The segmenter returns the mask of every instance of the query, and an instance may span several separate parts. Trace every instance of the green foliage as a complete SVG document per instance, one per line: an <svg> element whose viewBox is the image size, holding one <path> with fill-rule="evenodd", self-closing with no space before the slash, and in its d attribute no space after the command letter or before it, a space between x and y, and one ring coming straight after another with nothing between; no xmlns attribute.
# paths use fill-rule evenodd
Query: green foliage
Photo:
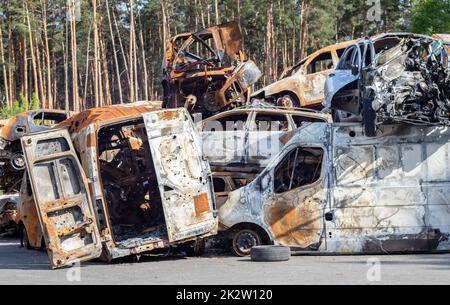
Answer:
<svg viewBox="0 0 450 305"><path fill-rule="evenodd" d="M431 35L431 34L444 33L450 33L450 0L418 0L412 11L411 28L413 32Z"/></svg>
<svg viewBox="0 0 450 305"><path fill-rule="evenodd" d="M37 109L41 106L39 106L39 102L38 95L35 93L32 94L31 101L26 100L23 94L21 92L19 95L19 100L14 100L11 107L5 106L0 107L0 119L6 119L15 116L20 113L33 109Z"/></svg>

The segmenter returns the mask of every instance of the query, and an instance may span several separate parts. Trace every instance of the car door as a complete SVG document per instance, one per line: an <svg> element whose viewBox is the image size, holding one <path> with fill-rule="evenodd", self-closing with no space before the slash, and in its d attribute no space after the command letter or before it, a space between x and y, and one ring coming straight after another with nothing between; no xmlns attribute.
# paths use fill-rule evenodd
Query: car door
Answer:
<svg viewBox="0 0 450 305"><path fill-rule="evenodd" d="M246 155L247 157L246 164L254 164L263 167L265 167L273 157L280 152L284 145L280 140L280 136L285 132L291 130L291 126L289 124L289 118L285 113L279 112L258 111L254 113L250 122L246 147L247 150Z"/></svg>
<svg viewBox="0 0 450 305"><path fill-rule="evenodd" d="M303 73L306 73L304 77L303 95L304 95L305 106L312 105L320 104L324 98L324 87L325 81L328 75L334 70L334 66L333 57L331 51L327 51L319 54L313 59L306 63L306 67L303 68Z"/></svg>
<svg viewBox="0 0 450 305"><path fill-rule="evenodd" d="M200 140L195 132L193 123L188 113L183 107L179 109L150 112L143 115L146 128L162 201L165 217L169 242L179 241L209 233L214 234L217 230L217 220L210 171L207 161L202 158Z"/></svg>
<svg viewBox="0 0 450 305"><path fill-rule="evenodd" d="M327 78L325 82L325 89L324 87L325 95L324 106L327 108L333 108L341 110L346 110L346 105L342 105L338 102L340 99L335 97L345 96L353 93L351 92L341 90L350 85L358 80L360 75L362 54L358 43L347 48L342 57L335 71L332 72Z"/></svg>
<svg viewBox="0 0 450 305"><path fill-rule="evenodd" d="M324 225L322 217L326 202L326 181L324 172L325 156L325 150L320 147L309 147L293 146L284 156L271 172L272 190L265 201L264 206L264 222L269 229L277 244L307 250L317 250L322 242Z"/></svg>
<svg viewBox="0 0 450 305"><path fill-rule="evenodd" d="M100 256L102 251L101 238L97 227L86 177L77 156L70 138L69 132L65 129L44 132L28 136L24 136L21 141L31 184L33 196L51 264L53 268L58 268L71 265L76 262L91 260Z"/></svg>
<svg viewBox="0 0 450 305"><path fill-rule="evenodd" d="M251 111L232 111L223 115L219 115L202 122L202 128L201 132L203 154L211 164L218 165L225 165L241 163L245 158L245 144L247 132L247 123Z"/></svg>

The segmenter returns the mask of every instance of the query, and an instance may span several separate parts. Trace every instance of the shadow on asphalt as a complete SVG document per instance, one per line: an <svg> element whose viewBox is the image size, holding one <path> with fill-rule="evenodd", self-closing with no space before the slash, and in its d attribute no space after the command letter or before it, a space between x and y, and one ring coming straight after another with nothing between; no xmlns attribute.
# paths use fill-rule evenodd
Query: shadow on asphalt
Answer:
<svg viewBox="0 0 450 305"><path fill-rule="evenodd" d="M0 237L0 270L50 270L51 268L49 260L46 251L40 250L31 250L21 247L19 240L15 237ZM80 267L82 268L94 265L97 266L104 266L139 263L144 263L168 261L178 261L190 259L192 258L186 256L182 253L179 254L161 255L153 255L146 254L139 257L133 256L125 257L116 259L109 263L104 262L99 259L82 263ZM212 250L199 258L213 258L231 256L231 253Z"/></svg>

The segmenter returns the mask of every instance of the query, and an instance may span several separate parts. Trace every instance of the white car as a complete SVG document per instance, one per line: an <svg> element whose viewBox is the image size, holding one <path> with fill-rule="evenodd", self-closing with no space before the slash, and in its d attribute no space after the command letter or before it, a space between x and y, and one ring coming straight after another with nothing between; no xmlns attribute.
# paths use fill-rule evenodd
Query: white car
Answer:
<svg viewBox="0 0 450 305"><path fill-rule="evenodd" d="M317 122L331 122L331 115L308 109L275 107L272 105L264 103L255 103L250 106L243 108L227 111L211 117L197 124L197 129L201 134L203 149L203 153L213 167L218 166L245 166L265 167L271 159L274 156L279 152L284 145L283 136L285 133L296 129L306 124Z"/></svg>

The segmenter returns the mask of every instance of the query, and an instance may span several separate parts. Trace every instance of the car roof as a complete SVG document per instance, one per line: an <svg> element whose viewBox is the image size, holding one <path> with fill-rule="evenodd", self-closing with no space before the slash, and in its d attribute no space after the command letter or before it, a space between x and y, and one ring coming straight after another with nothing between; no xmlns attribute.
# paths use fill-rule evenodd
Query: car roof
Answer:
<svg viewBox="0 0 450 305"><path fill-rule="evenodd" d="M250 106L245 107L237 108L220 113L210 117L202 121L211 121L228 115L255 112L273 113L298 115L301 116L314 117L321 118L325 120L331 120L329 115L312 109L302 108L291 108L272 106L273 107Z"/></svg>
<svg viewBox="0 0 450 305"><path fill-rule="evenodd" d="M69 131L73 133L77 133L90 125L98 123L103 123L122 119L135 117L143 114L143 113L161 110L161 102L137 102L135 103L114 105L96 108L92 108L81 112L75 115L54 127L56 128L65 127L69 127Z"/></svg>

